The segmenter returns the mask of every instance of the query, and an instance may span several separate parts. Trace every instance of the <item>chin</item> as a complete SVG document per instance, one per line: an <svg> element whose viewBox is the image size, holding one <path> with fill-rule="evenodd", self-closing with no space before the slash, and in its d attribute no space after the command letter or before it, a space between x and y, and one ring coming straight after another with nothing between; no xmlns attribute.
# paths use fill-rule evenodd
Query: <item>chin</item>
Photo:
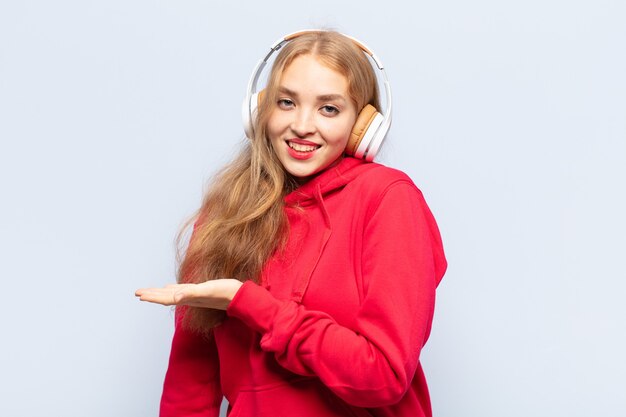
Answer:
<svg viewBox="0 0 626 417"><path fill-rule="evenodd" d="M319 172L320 171L312 170L299 170L287 169L287 170L295 179L300 180L304 180L309 178L313 176Z"/></svg>

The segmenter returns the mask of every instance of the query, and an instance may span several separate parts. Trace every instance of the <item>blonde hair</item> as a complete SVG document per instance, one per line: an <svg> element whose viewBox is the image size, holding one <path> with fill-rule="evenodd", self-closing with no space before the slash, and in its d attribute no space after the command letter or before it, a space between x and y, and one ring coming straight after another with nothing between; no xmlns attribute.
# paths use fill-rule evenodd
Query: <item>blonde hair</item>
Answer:
<svg viewBox="0 0 626 417"><path fill-rule="evenodd" d="M297 187L297 182L284 169L276 155L266 134L267 123L275 108L280 80L285 69L299 56L312 55L325 65L345 76L348 81L348 94L359 112L368 103L379 109L377 82L373 69L364 53L352 40L336 32L330 31L317 31L300 35L285 45L276 58L268 79L268 83L259 105L257 118L254 123L254 138L246 144L240 154L215 177L197 214L185 224L178 236L179 246L188 227L195 224L192 236L184 256L179 252L178 283L198 283L221 278L233 278L243 281L252 280L259 283L263 267L269 258L283 247L288 236L289 227L283 208L283 197ZM190 307L185 307L183 322L188 328L205 333L222 321L225 313L219 310Z"/></svg>

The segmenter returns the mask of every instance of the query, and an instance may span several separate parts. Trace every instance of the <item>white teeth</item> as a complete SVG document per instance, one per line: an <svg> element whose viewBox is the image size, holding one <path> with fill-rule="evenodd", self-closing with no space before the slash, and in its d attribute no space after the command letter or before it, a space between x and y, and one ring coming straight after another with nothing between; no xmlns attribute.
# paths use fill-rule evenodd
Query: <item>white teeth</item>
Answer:
<svg viewBox="0 0 626 417"><path fill-rule="evenodd" d="M288 146L295 150L299 152L310 152L315 150L319 147L311 145L306 145L295 143L289 141L288 143L287 141Z"/></svg>

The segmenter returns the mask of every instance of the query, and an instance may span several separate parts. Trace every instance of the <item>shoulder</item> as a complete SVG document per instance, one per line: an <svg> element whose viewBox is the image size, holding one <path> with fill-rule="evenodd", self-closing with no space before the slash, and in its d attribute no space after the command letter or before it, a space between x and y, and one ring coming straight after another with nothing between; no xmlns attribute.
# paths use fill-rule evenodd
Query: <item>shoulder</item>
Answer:
<svg viewBox="0 0 626 417"><path fill-rule="evenodd" d="M403 171L375 163L367 163L359 166L358 172L353 172L351 180L346 183L342 193L344 198L344 205L348 198L348 206L353 207L356 212L361 212L371 216L379 210L381 206L386 206L385 210L399 210L403 207L420 207L424 202L424 198L421 192L409 176Z"/></svg>

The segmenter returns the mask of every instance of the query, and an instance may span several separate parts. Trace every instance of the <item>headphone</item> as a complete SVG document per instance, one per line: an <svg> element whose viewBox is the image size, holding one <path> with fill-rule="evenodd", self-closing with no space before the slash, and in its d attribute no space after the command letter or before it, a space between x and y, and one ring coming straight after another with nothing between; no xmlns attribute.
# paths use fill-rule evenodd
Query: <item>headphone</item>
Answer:
<svg viewBox="0 0 626 417"><path fill-rule="evenodd" d="M345 152L357 158L364 159L369 162L373 161L381 146L391 125L391 88L383 65L379 58L364 44L351 36L341 34L351 40L367 55L371 58L374 64L372 68L377 69L382 76L386 100L386 109L383 115L373 106L369 104L365 105L358 115L350 136ZM257 84L263 69L272 55L290 41L304 34L323 32L323 30L305 30L290 34L279 39L271 46L268 54L257 63L248 83L247 93L242 106L242 115L244 130L247 137L252 140L254 134L253 126L259 103L263 90L257 92Z"/></svg>

